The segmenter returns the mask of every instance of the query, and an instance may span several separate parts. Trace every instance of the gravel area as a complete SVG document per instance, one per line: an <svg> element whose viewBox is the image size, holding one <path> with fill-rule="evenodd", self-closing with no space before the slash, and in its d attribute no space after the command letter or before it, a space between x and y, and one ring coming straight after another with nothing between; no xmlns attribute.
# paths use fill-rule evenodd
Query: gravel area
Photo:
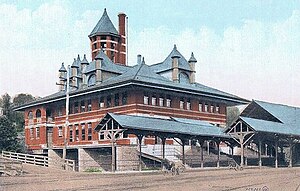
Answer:
<svg viewBox="0 0 300 191"><path fill-rule="evenodd" d="M10 177L0 177L0 191L16 191L20 190L24 191L68 190L105 190L149 190L153 191L182 190L186 191L193 190L210 190L217 191L222 190L267 191L279 191L283 190L300 191L300 168L282 168L276 169L272 168L256 169L245 169L241 171L228 170L224 169L220 170L198 170L188 171L176 176L169 174L164 175L162 172L150 172L136 173L132 172L126 173L88 173L68 172L61 170L42 167L38 167L30 165L24 165L25 172L22 176Z"/></svg>

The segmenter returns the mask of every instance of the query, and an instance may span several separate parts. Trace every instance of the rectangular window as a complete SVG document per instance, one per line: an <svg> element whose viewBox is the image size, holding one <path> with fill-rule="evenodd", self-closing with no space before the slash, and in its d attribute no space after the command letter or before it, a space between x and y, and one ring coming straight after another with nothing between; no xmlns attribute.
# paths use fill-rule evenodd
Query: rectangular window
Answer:
<svg viewBox="0 0 300 191"><path fill-rule="evenodd" d="M36 138L39 138L40 136L40 128L38 127L36 127Z"/></svg>
<svg viewBox="0 0 300 191"><path fill-rule="evenodd" d="M126 105L127 103L127 93L126 92L122 94L122 105Z"/></svg>
<svg viewBox="0 0 300 191"><path fill-rule="evenodd" d="M184 102L183 98L181 98L180 103L180 109L184 109Z"/></svg>
<svg viewBox="0 0 300 191"><path fill-rule="evenodd" d="M81 104L80 108L81 106L80 112L85 112L85 102L86 101L82 100L80 106Z"/></svg>
<svg viewBox="0 0 300 191"><path fill-rule="evenodd" d="M166 102L166 106L169 107L171 107L171 97L169 96L167 96Z"/></svg>
<svg viewBox="0 0 300 191"><path fill-rule="evenodd" d="M33 128L31 126L29 130L30 132L30 138L32 139L34 136Z"/></svg>
<svg viewBox="0 0 300 191"><path fill-rule="evenodd" d="M88 140L92 140L92 124L90 123L88 123Z"/></svg>
<svg viewBox="0 0 300 191"><path fill-rule="evenodd" d="M79 109L78 102L75 102L74 105L74 113L78 113L79 111Z"/></svg>
<svg viewBox="0 0 300 191"><path fill-rule="evenodd" d="M78 125L75 125L75 140L78 141L79 141L79 130Z"/></svg>
<svg viewBox="0 0 300 191"><path fill-rule="evenodd" d="M214 105L211 105L210 108L210 112L213 113L214 113Z"/></svg>
<svg viewBox="0 0 300 191"><path fill-rule="evenodd" d="M92 111L92 106L91 99L88 99L88 104L87 109L88 111Z"/></svg>
<svg viewBox="0 0 300 191"><path fill-rule="evenodd" d="M156 105L156 97L152 97L152 105Z"/></svg>
<svg viewBox="0 0 300 191"><path fill-rule="evenodd" d="M59 128L58 126L58 136L61 137L63 136L63 130L61 125Z"/></svg>
<svg viewBox="0 0 300 191"><path fill-rule="evenodd" d="M147 105L149 104L149 97L148 96L144 96L144 104Z"/></svg>
<svg viewBox="0 0 300 191"><path fill-rule="evenodd" d="M159 100L159 106L163 107L164 105L164 98L160 97Z"/></svg>
<svg viewBox="0 0 300 191"><path fill-rule="evenodd" d="M216 113L220 113L220 108L218 104L216 107Z"/></svg>
<svg viewBox="0 0 300 191"><path fill-rule="evenodd" d="M73 128L71 125L69 128L69 142L73 142Z"/></svg>
<svg viewBox="0 0 300 191"><path fill-rule="evenodd" d="M72 102L69 106L69 114L73 114L74 113L73 109L73 105Z"/></svg>
<svg viewBox="0 0 300 191"><path fill-rule="evenodd" d="M105 98L101 97L99 99L99 106L100 110L102 108L104 108L104 99Z"/></svg>
<svg viewBox="0 0 300 191"><path fill-rule="evenodd" d="M82 133L81 134L82 140L85 140L85 124L82 124L81 127L81 131Z"/></svg>
<svg viewBox="0 0 300 191"><path fill-rule="evenodd" d="M105 138L104 132L100 132L99 135L99 140L104 140Z"/></svg>
<svg viewBox="0 0 300 191"><path fill-rule="evenodd" d="M63 106L59 106L58 111L58 116L62 116Z"/></svg>
<svg viewBox="0 0 300 191"><path fill-rule="evenodd" d="M191 110L191 104L190 99L188 99L186 104L187 110Z"/></svg>
<svg viewBox="0 0 300 191"><path fill-rule="evenodd" d="M114 101L114 106L119 106L119 94L115 94Z"/></svg>
<svg viewBox="0 0 300 191"><path fill-rule="evenodd" d="M202 103L199 103L199 111L202 112L203 111L203 107L202 109L203 105Z"/></svg>
<svg viewBox="0 0 300 191"><path fill-rule="evenodd" d="M204 111L204 112L208 112L208 104L205 104Z"/></svg>
<svg viewBox="0 0 300 191"><path fill-rule="evenodd" d="M107 105L106 103L107 108L111 107L111 96L108 96L107 99Z"/></svg>

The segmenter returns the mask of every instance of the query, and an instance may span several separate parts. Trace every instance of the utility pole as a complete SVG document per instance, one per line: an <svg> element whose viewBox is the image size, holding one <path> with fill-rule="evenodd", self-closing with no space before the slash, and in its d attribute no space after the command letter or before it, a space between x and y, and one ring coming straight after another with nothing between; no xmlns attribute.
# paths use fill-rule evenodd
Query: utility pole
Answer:
<svg viewBox="0 0 300 191"><path fill-rule="evenodd" d="M66 91L66 117L65 121L64 136L64 140L63 157L64 167L66 170L66 162L67 146L67 132L69 124L69 96L70 82L69 75L70 69L70 65L68 65L67 70L67 76L66 74L67 78Z"/></svg>

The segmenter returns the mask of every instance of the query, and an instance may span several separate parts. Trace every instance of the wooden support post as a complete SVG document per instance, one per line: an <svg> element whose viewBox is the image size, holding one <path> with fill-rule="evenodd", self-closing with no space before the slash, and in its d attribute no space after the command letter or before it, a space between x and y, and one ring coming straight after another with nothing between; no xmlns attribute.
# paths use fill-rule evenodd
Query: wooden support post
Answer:
<svg viewBox="0 0 300 191"><path fill-rule="evenodd" d="M261 151L262 153L262 142L263 141L259 140L259 149L258 147L259 151L258 155L259 159L259 168L263 167L262 166Z"/></svg>
<svg viewBox="0 0 300 191"><path fill-rule="evenodd" d="M165 148L166 138L164 137L161 138L162 142L162 158L165 159Z"/></svg>
<svg viewBox="0 0 300 191"><path fill-rule="evenodd" d="M115 165L116 167L115 162L116 158L115 153L115 142L114 138L111 139L112 143L112 159L111 168L112 172L115 172Z"/></svg>
<svg viewBox="0 0 300 191"><path fill-rule="evenodd" d="M217 168L221 167L220 166L220 141L216 141L217 147L218 156L217 159Z"/></svg>
<svg viewBox="0 0 300 191"><path fill-rule="evenodd" d="M200 144L200 150L201 148L200 152L200 156L201 162L200 160L201 166L202 169L204 166L203 153L204 147L203 149L204 145L204 142L203 142L201 143Z"/></svg>
<svg viewBox="0 0 300 191"><path fill-rule="evenodd" d="M203 152L204 140L200 139L198 139L198 142L200 146L200 167L203 168Z"/></svg>
<svg viewBox="0 0 300 191"><path fill-rule="evenodd" d="M181 139L182 145L182 162L185 166L185 149L184 148L185 144L185 140L183 139Z"/></svg>
<svg viewBox="0 0 300 191"><path fill-rule="evenodd" d="M142 151L141 147L142 143L143 135L137 135L138 139L139 147L139 171L142 171Z"/></svg>
<svg viewBox="0 0 300 191"><path fill-rule="evenodd" d="M275 168L278 168L278 140L276 140L275 143Z"/></svg>
<svg viewBox="0 0 300 191"><path fill-rule="evenodd" d="M241 153L241 157L240 166L243 167L244 163L244 149L243 138L244 137L240 138Z"/></svg>

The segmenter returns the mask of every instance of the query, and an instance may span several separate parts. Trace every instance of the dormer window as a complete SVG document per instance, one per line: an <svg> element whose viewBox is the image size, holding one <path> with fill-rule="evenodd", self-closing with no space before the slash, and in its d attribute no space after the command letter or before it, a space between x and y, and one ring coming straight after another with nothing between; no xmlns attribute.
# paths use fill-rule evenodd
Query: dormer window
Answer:
<svg viewBox="0 0 300 191"><path fill-rule="evenodd" d="M186 105L187 109L187 110L191 110L191 103L190 99L188 99L186 104L187 106Z"/></svg>
<svg viewBox="0 0 300 191"><path fill-rule="evenodd" d="M88 80L88 86L92 86L95 85L96 81L96 76L94 74L90 76Z"/></svg>
<svg viewBox="0 0 300 191"><path fill-rule="evenodd" d="M156 97L152 97L152 105L154 105L155 107L156 103Z"/></svg>
<svg viewBox="0 0 300 191"><path fill-rule="evenodd" d="M149 97L146 95L144 95L144 104L147 105L149 104Z"/></svg>
<svg viewBox="0 0 300 191"><path fill-rule="evenodd" d="M180 100L180 109L184 109L184 99L182 97Z"/></svg>
<svg viewBox="0 0 300 191"><path fill-rule="evenodd" d="M179 74L179 83L183 83L186 84L190 83L189 77L186 73L182 72L180 73Z"/></svg>

